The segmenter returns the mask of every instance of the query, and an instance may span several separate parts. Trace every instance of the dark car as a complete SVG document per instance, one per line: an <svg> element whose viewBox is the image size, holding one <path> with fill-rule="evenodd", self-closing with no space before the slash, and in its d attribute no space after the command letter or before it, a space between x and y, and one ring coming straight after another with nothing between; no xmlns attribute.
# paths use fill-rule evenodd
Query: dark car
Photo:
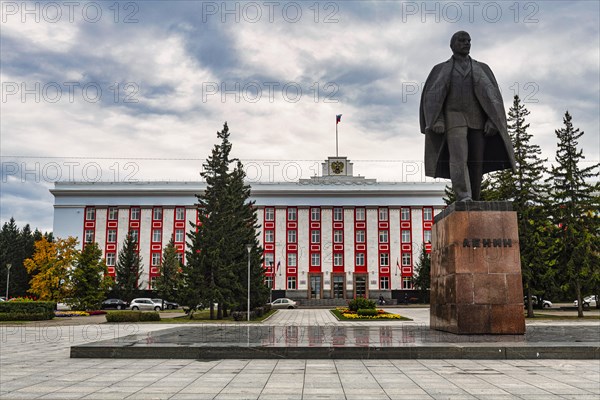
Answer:
<svg viewBox="0 0 600 400"><path fill-rule="evenodd" d="M128 308L128 303L122 300L118 299L108 299L104 301L103 301L101 305L101 309L115 309L119 310L123 309L123 310Z"/></svg>
<svg viewBox="0 0 600 400"><path fill-rule="evenodd" d="M164 300L164 306L160 306L164 309L177 309L179 306L179 304L174 302L169 302L171 301ZM151 300L156 303L162 304L163 302L163 300L159 298L152 298Z"/></svg>

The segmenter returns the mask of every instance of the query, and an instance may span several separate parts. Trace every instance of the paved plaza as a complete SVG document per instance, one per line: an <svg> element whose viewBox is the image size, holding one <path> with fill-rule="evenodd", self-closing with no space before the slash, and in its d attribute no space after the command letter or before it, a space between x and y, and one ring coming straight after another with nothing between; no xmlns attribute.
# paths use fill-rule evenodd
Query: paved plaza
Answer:
<svg viewBox="0 0 600 400"><path fill-rule="evenodd" d="M0 325L0 399L313 399L540 399L598 399L600 395L600 360L317 360L255 359L199 360L73 359L69 358L70 346L174 328L174 324L68 324L32 323L14 326ZM281 310L264 324L275 325L323 326L341 324L325 310L300 310ZM412 322L381 322L381 324L428 324L428 309L390 309L410 317ZM528 327L543 325L567 326L580 325L597 328L600 338L600 325L598 321L543 322L528 323ZM362 326L367 322L344 322L345 325Z"/></svg>

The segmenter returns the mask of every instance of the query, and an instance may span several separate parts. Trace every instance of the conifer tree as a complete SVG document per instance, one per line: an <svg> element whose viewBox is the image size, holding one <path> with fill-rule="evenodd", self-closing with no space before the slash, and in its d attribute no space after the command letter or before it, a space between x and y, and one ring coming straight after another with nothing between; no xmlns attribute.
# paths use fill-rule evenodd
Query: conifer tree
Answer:
<svg viewBox="0 0 600 400"><path fill-rule="evenodd" d="M191 242L184 271L186 282L184 291L189 305L202 304L210 306L210 319L215 318L213 304L219 303L217 318L222 318L223 306L232 308L245 309L243 300L247 295L247 244L251 244L251 298L254 304L266 302L263 271L261 264L262 251L259 247L255 232L257 221L249 201L250 189L243 181L245 176L240 161L230 157L232 146L228 127L226 122L222 131L216 133L220 143L214 146L211 154L203 165L204 170L201 174L207 185L205 192L197 195L200 222L188 235ZM230 171L233 163L235 167Z"/></svg>
<svg viewBox="0 0 600 400"><path fill-rule="evenodd" d="M161 264L159 268L159 275L156 279L155 288L159 296L164 300L174 301L176 298L178 301L179 290L181 286L181 281L182 277L181 270L181 265L178 258L173 238L171 238L169 242L165 247L163 251L163 256Z"/></svg>
<svg viewBox="0 0 600 400"><path fill-rule="evenodd" d="M142 271L141 258L137 250L137 242L131 233L129 231L119 252L117 265L115 266L116 278L116 291L122 299L128 302L134 298L139 288Z"/></svg>
<svg viewBox="0 0 600 400"><path fill-rule="evenodd" d="M108 269L102 257L102 251L96 243L86 243L83 249L79 254L72 270L71 283L72 288L71 293L71 304L74 309L83 311L98 309L107 292L113 284L113 280L108 274Z"/></svg>
<svg viewBox="0 0 600 400"><path fill-rule="evenodd" d="M421 247L421 252L418 260L415 266L417 271L417 275L414 279L414 286L421 290L425 290L430 289L431 281L431 258L429 253L427 253L425 243L423 243Z"/></svg>
<svg viewBox="0 0 600 400"><path fill-rule="evenodd" d="M578 303L578 316L583 318L582 299L585 290L593 290L597 292L600 285L600 217L598 213L600 206L600 184L598 180L600 164L593 164L586 167L581 166L584 159L583 150L577 148L578 140L585 132L574 129L571 116L567 110L563 119L564 127L555 131L558 141L555 164L552 168L549 180L552 184L551 195L555 202L552 212L552 219L557 230L554 250L558 266L567 282L562 286L568 290L574 290Z"/></svg>

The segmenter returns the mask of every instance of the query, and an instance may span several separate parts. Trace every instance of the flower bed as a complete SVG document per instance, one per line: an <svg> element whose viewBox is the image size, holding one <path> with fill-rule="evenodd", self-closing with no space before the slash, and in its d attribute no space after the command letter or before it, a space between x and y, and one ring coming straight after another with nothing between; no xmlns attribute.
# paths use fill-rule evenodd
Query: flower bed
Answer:
<svg viewBox="0 0 600 400"><path fill-rule="evenodd" d="M346 307L339 307L331 311L341 320L411 320L398 314L388 313L380 309L376 310L376 315L360 315L364 313L353 311Z"/></svg>
<svg viewBox="0 0 600 400"><path fill-rule="evenodd" d="M54 313L56 317L72 317L83 316L87 316L91 315L87 312L81 311L55 311L55 313Z"/></svg>

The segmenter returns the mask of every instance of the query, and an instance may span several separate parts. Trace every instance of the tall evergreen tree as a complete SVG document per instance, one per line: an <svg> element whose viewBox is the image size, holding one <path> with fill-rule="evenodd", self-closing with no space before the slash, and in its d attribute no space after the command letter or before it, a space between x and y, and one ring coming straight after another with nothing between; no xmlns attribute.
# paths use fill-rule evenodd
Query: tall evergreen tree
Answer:
<svg viewBox="0 0 600 400"><path fill-rule="evenodd" d="M164 300L174 301L175 299L179 300L179 290L181 287L182 276L181 271L181 265L178 258L173 238L168 242L163 251L163 256L161 264L159 268L159 275L156 280L155 288L159 296Z"/></svg>
<svg viewBox="0 0 600 400"><path fill-rule="evenodd" d="M107 292L113 284L112 278L108 274L108 270L102 258L102 251L96 243L87 243L79 254L75 263L74 268L71 273L71 283L72 287L71 294L71 305L77 310L91 310L98 309Z"/></svg>
<svg viewBox="0 0 600 400"><path fill-rule="evenodd" d="M245 310L243 299L247 297L247 263L248 255L246 244L251 244L251 298L256 305L266 301L261 257L262 253L256 235L257 220L249 201L250 189L243 181L245 175L240 162L230 157L232 145L229 139L230 134L226 122L222 131L216 133L220 143L214 146L211 154L203 166L205 170L201 173L207 184L205 192L198 195L199 223L188 235L191 241L191 245L184 270L186 280L185 291L188 304L193 305L201 303L210 305L210 319L214 318L213 302L217 302L219 306L217 318L222 318L223 305ZM230 171L233 163L235 168Z"/></svg>
<svg viewBox="0 0 600 400"><path fill-rule="evenodd" d="M585 290L593 290L597 292L600 285L600 217L598 213L600 206L600 184L598 180L600 164L593 164L582 168L581 163L584 158L582 149L577 148L578 140L585 132L573 128L571 115L567 111L563 119L564 127L555 131L558 141L555 164L552 168L549 180L553 185L550 193L555 202L552 212L553 221L557 229L557 237L555 249L558 265L567 281L563 288L573 290L578 300L578 316L583 318L582 299Z"/></svg>
<svg viewBox="0 0 600 400"><path fill-rule="evenodd" d="M427 253L425 243L423 243L421 247L421 252L418 260L415 266L417 271L417 275L414 279L414 286L421 290L425 290L430 289L431 281L431 258L429 253Z"/></svg>
<svg viewBox="0 0 600 400"><path fill-rule="evenodd" d="M129 302L135 297L139 288L142 271L141 258L137 250L137 242L133 237L129 231L119 252L117 265L115 266L116 278L116 291L122 299Z"/></svg>

